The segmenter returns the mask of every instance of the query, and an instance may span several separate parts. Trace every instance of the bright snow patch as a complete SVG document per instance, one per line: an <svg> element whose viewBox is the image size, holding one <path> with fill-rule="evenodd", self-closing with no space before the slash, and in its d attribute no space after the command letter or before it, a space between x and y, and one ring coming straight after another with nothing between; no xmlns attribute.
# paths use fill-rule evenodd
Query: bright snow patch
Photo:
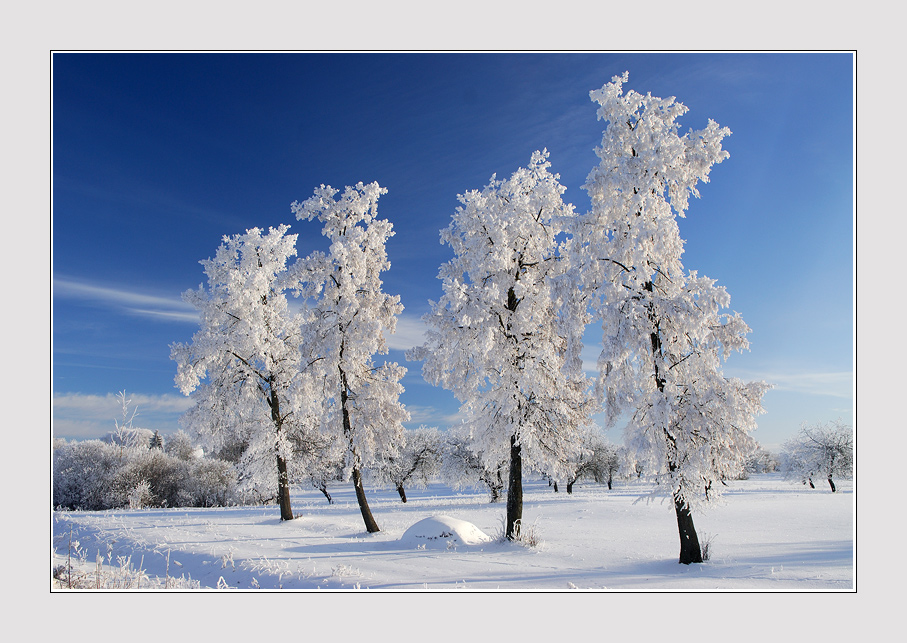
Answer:
<svg viewBox="0 0 907 643"><path fill-rule="evenodd" d="M464 545L474 545L489 542L493 539L482 531L472 523L444 515L437 515L422 520L411 526L401 537L401 542L408 544L425 545L432 543L439 543L445 546L447 542Z"/></svg>

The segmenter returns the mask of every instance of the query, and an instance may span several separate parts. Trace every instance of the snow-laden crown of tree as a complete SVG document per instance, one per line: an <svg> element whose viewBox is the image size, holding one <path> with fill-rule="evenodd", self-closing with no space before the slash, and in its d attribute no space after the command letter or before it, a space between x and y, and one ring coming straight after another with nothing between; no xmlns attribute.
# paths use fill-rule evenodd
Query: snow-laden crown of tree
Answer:
<svg viewBox="0 0 907 643"><path fill-rule="evenodd" d="M441 232L441 241L451 246L455 257L440 268L444 297L432 303L432 311L423 318L428 326L425 345L409 352L409 359L422 360L425 380L451 390L461 402L472 437L471 448L493 465L507 458L512 441L520 447L527 462L547 472L558 473L566 455L578 447L577 430L587 419L586 384L579 355L584 315L571 315L574 292L562 258L560 240L574 217L573 207L562 203L564 188L549 171L548 152L535 152L528 167L518 169L506 182L493 178L483 190L472 190L458 197L462 205L454 212L450 226Z"/></svg>
<svg viewBox="0 0 907 643"><path fill-rule="evenodd" d="M310 362L304 362L306 316L290 311L285 291L300 287L287 263L295 254L296 235L288 235L286 224L264 234L258 227L239 235L225 236L214 258L201 261L209 284L184 293L182 297L200 312L200 327L189 344L174 343L170 355L177 363L176 385L186 395L192 394L196 402L181 421L206 441L206 445L213 451L235 444L243 445L241 466L246 482L257 485L263 480L276 481L284 519L290 519L288 460L293 456L293 441L302 440L314 422L315 381Z"/></svg>
<svg viewBox="0 0 907 643"><path fill-rule="evenodd" d="M313 318L308 327L313 354L319 356L325 405L322 420L325 431L346 443L347 468L353 480L364 521L369 532L380 530L368 507L362 480L362 469L379 459L394 456L405 440L403 423L411 417L398 400L403 388L400 381L407 370L392 361L375 366L373 355L388 353L386 334L396 330L396 316L404 310L399 298L383 292L380 274L391 267L385 249L386 241L394 234L391 223L376 216L378 198L388 191L374 182L367 185L360 183L342 192L323 184L307 201L293 203L291 209L299 220L317 219L323 223L322 233L330 242L329 254L316 252L295 264L294 274L302 284L297 293L311 301Z"/></svg>
<svg viewBox="0 0 907 643"><path fill-rule="evenodd" d="M355 460L370 462L383 450L391 450L403 440L403 422L410 418L398 399L404 388L398 383L407 370L392 361L375 366L373 355L388 353L386 335L395 332L397 317L403 310L399 296L384 293L380 274L390 268L385 242L394 234L390 221L377 218L377 199L388 191L374 182L366 185L361 182L340 192L322 184L307 201L292 203L292 211L300 221L316 219L324 223L322 233L331 242L328 254L316 252L296 263L294 272L302 286L298 292L309 299L314 318L311 324L311 339L316 345L312 352L322 357L326 396L336 398L328 421L337 424L332 432L344 435L351 441Z"/></svg>
<svg viewBox="0 0 907 643"><path fill-rule="evenodd" d="M746 383L722 375L721 365L731 352L747 349L749 328L738 314L721 312L731 304L728 293L713 280L685 270L681 260L683 245L676 218L685 216L690 196L698 197L697 183L707 182L712 166L729 157L720 142L731 132L710 120L705 128L680 135L677 121L688 109L672 97L665 99L623 90L627 73L589 95L599 105L598 118L607 122L597 154L601 162L590 172L585 185L593 206L577 225L572 255L583 290L594 294L591 304L603 332L598 391L610 419L630 413L626 436L632 453L665 490L688 505L699 497L712 498L719 492L719 482L739 470L753 445L748 433L755 428L755 416L762 412L761 399L768 385L761 382Z"/></svg>

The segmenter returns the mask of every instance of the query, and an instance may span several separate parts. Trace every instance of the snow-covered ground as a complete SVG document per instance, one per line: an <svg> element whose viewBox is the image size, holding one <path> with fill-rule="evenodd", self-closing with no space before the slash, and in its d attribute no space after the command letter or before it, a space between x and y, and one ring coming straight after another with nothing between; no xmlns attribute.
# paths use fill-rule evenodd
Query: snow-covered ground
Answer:
<svg viewBox="0 0 907 643"><path fill-rule="evenodd" d="M638 500L645 487L618 482L613 490L590 483L577 485L572 495L554 492L545 481L528 480L524 497L524 526L539 543L534 547L500 541L506 504L491 504L483 492L454 492L442 485L407 490L408 502L403 504L393 489L367 489L370 505L382 532L366 533L351 485L340 485L330 490L336 504L330 505L318 491L295 488L292 500L296 520L281 523L277 506L129 510L53 513L53 566L68 564L71 539L79 544L73 558L87 575L95 572L100 554L107 570L145 571L146 585L197 586L204 588L311 590L574 590L854 590L854 498L852 482L839 481L837 494L821 484L814 490L770 474L730 483L723 504L693 514L701 540L710 542L710 561L688 567L677 563L679 544L673 509L669 502Z"/></svg>

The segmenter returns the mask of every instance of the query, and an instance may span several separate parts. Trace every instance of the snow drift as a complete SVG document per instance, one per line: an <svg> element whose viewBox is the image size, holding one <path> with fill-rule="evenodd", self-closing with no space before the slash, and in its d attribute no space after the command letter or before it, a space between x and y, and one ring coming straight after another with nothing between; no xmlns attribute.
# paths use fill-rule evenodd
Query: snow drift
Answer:
<svg viewBox="0 0 907 643"><path fill-rule="evenodd" d="M420 546L432 544L440 544L445 547L450 543L461 545L475 545L489 542L493 539L472 523L445 515L436 515L422 520L414 524L402 535L400 540L403 544Z"/></svg>

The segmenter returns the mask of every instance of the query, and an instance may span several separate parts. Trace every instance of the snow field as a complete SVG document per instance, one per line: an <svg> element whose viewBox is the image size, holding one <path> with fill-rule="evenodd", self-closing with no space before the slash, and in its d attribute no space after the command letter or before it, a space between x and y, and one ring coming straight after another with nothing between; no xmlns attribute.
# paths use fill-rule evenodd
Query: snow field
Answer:
<svg viewBox="0 0 907 643"><path fill-rule="evenodd" d="M330 506L318 491L295 488L292 497L295 520L281 522L277 506L185 509L114 510L101 512L55 512L53 518L54 566L65 562L71 530L85 556L84 568L93 570L98 552L115 567L118 557L126 557L152 577L185 577L205 588L311 590L572 590L854 590L854 498L852 481L842 481L836 494L820 487L812 490L769 473L730 483L723 504L693 514L701 541L711 543L711 560L690 567L676 563L679 546L674 512L669 502L638 500L648 487L633 483L616 483L613 490L594 484L577 485L572 495L556 493L542 480L527 480L524 498L524 529L541 541L536 547L502 541L505 502L489 504L487 495L477 491L455 492L441 484L406 491L410 502L403 504L393 489L368 488L369 503L382 531L373 535L366 533L351 484L330 489L336 503ZM467 530L473 526L493 539L490 543L463 538L417 539L406 531L421 521L442 516L467 523L454 525Z"/></svg>

